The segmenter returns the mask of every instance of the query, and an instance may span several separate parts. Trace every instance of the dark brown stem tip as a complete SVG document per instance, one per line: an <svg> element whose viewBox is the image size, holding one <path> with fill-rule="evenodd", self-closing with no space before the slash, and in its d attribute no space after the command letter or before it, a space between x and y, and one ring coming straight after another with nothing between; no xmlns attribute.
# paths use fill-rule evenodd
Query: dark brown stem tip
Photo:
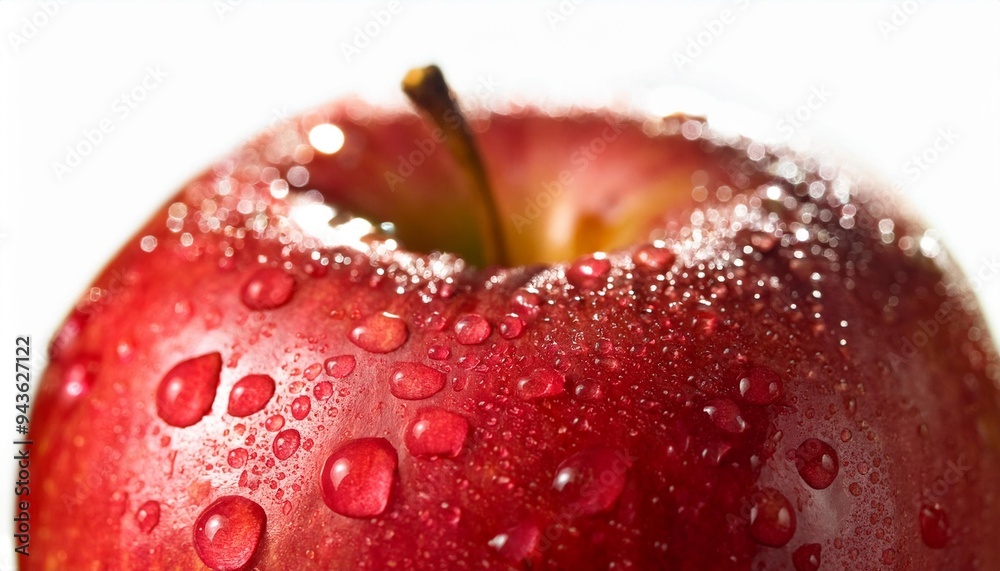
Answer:
<svg viewBox="0 0 1000 571"><path fill-rule="evenodd" d="M443 106L449 103L454 103L450 90L439 67L435 65L431 65L424 67L411 69L403 79L402 88L405 94L419 107L424 109L440 111Z"/></svg>

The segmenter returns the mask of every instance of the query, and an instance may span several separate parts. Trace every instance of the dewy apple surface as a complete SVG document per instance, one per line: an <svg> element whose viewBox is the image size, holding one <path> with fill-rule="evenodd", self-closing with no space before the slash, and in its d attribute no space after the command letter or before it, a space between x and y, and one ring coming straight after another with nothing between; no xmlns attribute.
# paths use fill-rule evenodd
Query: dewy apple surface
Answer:
<svg viewBox="0 0 1000 571"><path fill-rule="evenodd" d="M908 182L904 191L939 230L937 235L964 264L986 306L997 303L996 252L980 233L987 226L995 197L981 190L996 149L995 130L983 129L984 121L995 125L996 80L991 74L968 75L958 63L989 54L995 5L974 19L940 6L923 6L887 38L880 30L899 5L869 7L817 4L801 7L753 3L681 77L656 76L671 65L667 55L719 11L685 7L644 8L649 17L638 22L613 8L583 4L553 27L545 15L550 8L512 3L489 15L490 28L456 24L482 19L476 8L447 7L449 14L407 9L347 68L337 68L343 59L332 36L346 40L381 7L329 8L298 18L294 31L268 23L308 13L304 5L278 9L255 3L240 3L221 20L212 6L154 4L149 8L66 5L11 61L11 72L24 80L0 85L5 123L16 108L21 125L3 132L18 134L16 147L7 136L0 143L14 179L3 188L35 188L38 192L2 195L7 207L0 209L0 228L8 236L0 245L5 267L32 267L37 280L15 280L4 274L2 302L5 339L26 332L45 340L83 287L67 277L91 275L134 229L136 222L188 176L270 121L274 109L301 110L346 90L367 90L366 98L388 94L405 65L435 60L444 63L464 93L487 73L501 79L507 89L587 98L596 77L614 79L599 83L630 88L631 77L699 86L701 91L755 104L773 121L802 105L811 85L827 85L836 95L810 117L804 129L833 147L856 150L889 178ZM61 150L91 124L143 67L158 60L177 73L75 172L60 184L45 175ZM933 143L938 129L954 128L961 137L914 181L906 168ZM786 73L759 73L762 54L780 54ZM334 76L315 72L314 61L301 53L327 54ZM222 67L204 54L221 53L239 44L242 51ZM596 30L628 29L613 42L591 42ZM35 264L40 252L60 252L60 265ZM0 9L33 12L38 6L5 1ZM523 545L527 527L513 526L511 543ZM9 212L44 212L46 217L13 220ZM465 49L469 45L503 45L505 53ZM282 81L261 81L246 90L246 77L281 77ZM166 30L190 29L182 45ZM436 17L448 33L426 34ZM265 27L276 42L253 41ZM14 87L29 95L16 102L9 95ZM699 100L690 100L683 110L698 113ZM952 483L939 502L962 488ZM66 240L78 228L87 240ZM43 209L57 198L66 208ZM74 93L69 105L54 95ZM976 341L985 333L977 328L968 333ZM582 384L580 394L592 394L593 386ZM398 53L410 54L413 59L401 64ZM941 201L940 188L949 188L948 200ZM96 33L109 42L86 41ZM822 19L824 26L800 25Z"/></svg>
<svg viewBox="0 0 1000 571"><path fill-rule="evenodd" d="M968 332L983 325L960 278L919 224L900 212L889 193L849 168L720 133L699 118L616 116L609 110L554 113L534 109L477 118L490 128L471 129L460 115L440 148L393 191L383 177L402 152L459 111L435 67L408 73L404 85L424 116L345 100L316 109L241 147L187 184L152 217L94 283L99 294L116 274L127 276L113 304L94 299L77 312L42 381L33 418L34 464L46 479L29 509L38 557L26 569L111 562L123 568L208 566L214 569L370 567L468 565L596 569L620 566L715 569L849 563L854 555L890 566L990 568L1000 563L986 531L1000 522L1000 505L983 504L1000 472L1000 411L990 369L999 360L988 334L970 342ZM562 171L611 124L616 136L526 229L500 216ZM396 233L343 242L297 225L296 209L319 200L326 208L393 222ZM971 468L958 493L926 500L920 491L945 471L951 453ZM91 464L103 466L100 483L68 508L62 488ZM95 519L111 520L109 534L59 551ZM894 358L894 339L925 334L915 351ZM546 240L553 213L571 230L565 243ZM326 154L316 133L343 133ZM490 209L497 226L477 224L476 208ZM922 328L947 306L932 338ZM151 521L150 501L158 504L159 525ZM69 384L82 368L91 380Z"/></svg>

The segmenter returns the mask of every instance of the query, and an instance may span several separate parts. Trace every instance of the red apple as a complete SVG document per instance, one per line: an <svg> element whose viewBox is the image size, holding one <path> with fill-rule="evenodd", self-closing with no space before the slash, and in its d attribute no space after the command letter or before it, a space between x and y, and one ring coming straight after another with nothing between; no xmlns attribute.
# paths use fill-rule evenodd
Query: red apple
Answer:
<svg viewBox="0 0 1000 571"><path fill-rule="evenodd" d="M607 111L478 110L470 116L471 135L447 96L410 76L408 86L430 122L411 111L376 109L352 100L313 111L235 151L182 189L110 263L55 338L32 420L31 556L20 559L24 570L602 569L911 569L1000 570L1000 400L997 355L967 284L947 256L868 179L830 163L719 134L700 119L639 117Z"/></svg>

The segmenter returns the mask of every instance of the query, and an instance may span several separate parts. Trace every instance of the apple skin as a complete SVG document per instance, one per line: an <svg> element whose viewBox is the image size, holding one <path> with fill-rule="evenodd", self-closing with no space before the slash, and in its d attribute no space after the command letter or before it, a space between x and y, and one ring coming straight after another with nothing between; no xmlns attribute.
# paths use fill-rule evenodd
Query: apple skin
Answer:
<svg viewBox="0 0 1000 571"><path fill-rule="evenodd" d="M20 560L21 569L202 569L202 513L237 513L232 551L251 558L230 564L254 569L755 569L834 569L1000 569L1000 399L997 388L998 358L974 299L945 253L919 249L923 230L865 179L815 159L793 157L713 132L697 120L680 117L644 121L599 111L553 116L532 109L475 118L478 141L498 196L517 267L475 269L453 254L419 254L383 240L356 247L320 238L305 221L301 190L317 189L327 203L396 223L399 240L414 249L465 247L475 256L476 231L466 215L470 192L445 150L432 151L391 191L385 176L433 132L414 115L346 102L307 114L245 146L190 183L152 219L104 270L54 340L33 415L32 556ZM370 469L351 482L353 493L324 499L337 459L345 455ZM345 132L345 147L330 156L312 150L306 133L321 121L335 123ZM542 188L566 170L572 176L527 225L515 226ZM205 381L171 392L162 385L171 372ZM601 257L582 255L588 245L628 241ZM162 415L186 424L207 399L211 410L189 427L171 426ZM300 181L306 171L310 180L281 199L285 179ZM603 136L602 152L577 153ZM263 509L240 511L244 497Z"/></svg>

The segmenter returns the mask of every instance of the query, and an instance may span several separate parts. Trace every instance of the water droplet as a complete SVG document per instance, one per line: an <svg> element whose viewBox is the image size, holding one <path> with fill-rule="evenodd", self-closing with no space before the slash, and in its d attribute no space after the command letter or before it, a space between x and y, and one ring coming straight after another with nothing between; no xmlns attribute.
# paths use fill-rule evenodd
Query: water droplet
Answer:
<svg viewBox="0 0 1000 571"><path fill-rule="evenodd" d="M114 518L119 518L124 515L125 511L127 510L129 497L128 493L120 490L117 490L110 495L108 509L110 515Z"/></svg>
<svg viewBox="0 0 1000 571"><path fill-rule="evenodd" d="M156 403L158 416L168 424L182 428L195 424L210 412L216 395L222 364L222 358L218 351L184 361L174 366L160 381L157 391Z"/></svg>
<svg viewBox="0 0 1000 571"><path fill-rule="evenodd" d="M571 264L566 271L566 278L569 283L576 288L588 290L597 288L606 283L606 278L611 266L609 261L601 254L595 254L582 257Z"/></svg>
<svg viewBox="0 0 1000 571"><path fill-rule="evenodd" d="M459 318L455 324L454 329L457 341L464 345L473 345L480 344L488 338L492 330L490 323L482 316L478 314L468 314Z"/></svg>
<svg viewBox="0 0 1000 571"><path fill-rule="evenodd" d="M468 434L468 422L463 416L437 407L420 409L407 428L405 438L406 445L409 452L415 456L430 457L437 456L456 457L462 450Z"/></svg>
<svg viewBox="0 0 1000 571"><path fill-rule="evenodd" d="M821 563L821 545L816 543L802 545L793 552L792 558L795 571L818 571Z"/></svg>
<svg viewBox="0 0 1000 571"><path fill-rule="evenodd" d="M230 393L227 413L235 417L246 417L262 410L274 395L275 389L275 381L270 376L261 374L252 374L244 377L235 383Z"/></svg>
<svg viewBox="0 0 1000 571"><path fill-rule="evenodd" d="M427 398L441 391L446 383L446 377L444 373L423 364L410 362L406 362L397 364L390 379L390 391L395 397L406 400L419 400Z"/></svg>
<svg viewBox="0 0 1000 571"><path fill-rule="evenodd" d="M434 332L443 330L448 320L438 312L434 311L418 321L418 325L425 330Z"/></svg>
<svg viewBox="0 0 1000 571"><path fill-rule="evenodd" d="M634 258L634 262L638 267L654 271L662 271L670 269L675 261L676 257L673 251L665 247L658 247L653 244L647 244L640 247L636 252Z"/></svg>
<svg viewBox="0 0 1000 571"><path fill-rule="evenodd" d="M333 392L333 388L332 383L327 381L323 381L315 385L314 390L314 394L317 400L323 401L328 399L332 396Z"/></svg>
<svg viewBox="0 0 1000 571"><path fill-rule="evenodd" d="M76 399L87 394L94 384L99 367L99 361L91 356L81 356L74 359L65 367L62 378L62 392L68 400Z"/></svg>
<svg viewBox="0 0 1000 571"><path fill-rule="evenodd" d="M241 294L241 301L251 310L265 310L272 309L282 306L290 300L294 292L296 284L293 276L278 268L265 268L257 271L250 277L244 285Z"/></svg>
<svg viewBox="0 0 1000 571"><path fill-rule="evenodd" d="M750 514L750 532L755 541L761 544L773 547L781 547L788 543L794 535L796 528L796 515L793 507L787 498L779 492L771 488L766 488L754 494Z"/></svg>
<svg viewBox="0 0 1000 571"><path fill-rule="evenodd" d="M537 549L540 537L540 530L533 522L523 522L497 535L489 541L489 545L498 551L500 555L511 561L519 562L529 558Z"/></svg>
<svg viewBox="0 0 1000 571"><path fill-rule="evenodd" d="M288 429L278 433L273 442L272 449L275 456L279 460L285 460L292 456L298 450L300 443L300 433L295 429Z"/></svg>
<svg viewBox="0 0 1000 571"><path fill-rule="evenodd" d="M234 468L242 468L246 463L249 457L247 450L241 448L237 448L230 451L227 457L227 461L230 466Z"/></svg>
<svg viewBox="0 0 1000 571"><path fill-rule="evenodd" d="M562 500L573 513L584 515L591 515L610 509L624 489L627 471L631 464L629 457L622 452L611 448L598 447L584 450L573 455L558 466L553 482L553 488Z"/></svg>
<svg viewBox="0 0 1000 571"><path fill-rule="evenodd" d="M773 371L765 367L753 366L743 376L739 382L739 391L744 401L750 404L759 405L766 405L774 403L782 396L783 388L780 377Z"/></svg>
<svg viewBox="0 0 1000 571"><path fill-rule="evenodd" d="M510 340L518 338L522 334L524 327L524 322L516 315L513 314L503 317L498 327L499 332L502 338Z"/></svg>
<svg viewBox="0 0 1000 571"><path fill-rule="evenodd" d="M530 319L536 317L540 310L540 298L537 293L525 290L519 290L512 295L511 303L514 313L522 317Z"/></svg>
<svg viewBox="0 0 1000 571"><path fill-rule="evenodd" d="M600 355L605 356L609 355L614 349L614 343L609 339L604 338L600 338L595 342L594 347L595 352Z"/></svg>
<svg viewBox="0 0 1000 571"><path fill-rule="evenodd" d="M324 369L323 365L318 363L314 363L308 366L303 372L303 376L306 380L311 381L315 380Z"/></svg>
<svg viewBox="0 0 1000 571"><path fill-rule="evenodd" d="M401 347L408 337L408 330L405 322L397 316L386 312L380 312L372 315L364 319L350 331L349 336L350 341L362 349L374 353L388 353Z"/></svg>
<svg viewBox="0 0 1000 571"><path fill-rule="evenodd" d="M311 399L307 396L299 396L292 401L291 408L291 413L294 419L298 420L302 420L307 417L311 409Z"/></svg>
<svg viewBox="0 0 1000 571"><path fill-rule="evenodd" d="M381 514L386 508L396 477L398 460L396 451L387 440L380 438L363 438L350 441L338 448L327 458L321 474L321 490L324 501L335 513L354 518L368 518Z"/></svg>
<svg viewBox="0 0 1000 571"><path fill-rule="evenodd" d="M198 516L194 528L194 545L199 558L209 567L216 571L239 571L246 567L256 552L266 529L266 514L258 504L246 498L238 496L224 496L215 501Z"/></svg>
<svg viewBox="0 0 1000 571"><path fill-rule="evenodd" d="M125 337L120 339L115 346L115 352L120 363L130 363L135 353L135 342L131 338Z"/></svg>
<svg viewBox="0 0 1000 571"><path fill-rule="evenodd" d="M324 366L327 375L337 378L343 378L350 374L355 369L356 363L356 358L352 355L341 355L326 359Z"/></svg>
<svg viewBox="0 0 1000 571"><path fill-rule="evenodd" d="M948 516L938 504L932 505L925 504L921 506L919 514L919 523L922 540L929 548L936 549L942 549L948 544L950 535L950 525Z"/></svg>
<svg viewBox="0 0 1000 571"><path fill-rule="evenodd" d="M705 459L709 465L716 467L720 466L728 453L733 449L732 445L726 442L720 441L714 441L706 445L701 452L701 457Z"/></svg>
<svg viewBox="0 0 1000 571"><path fill-rule="evenodd" d="M703 410L712 420L715 425L721 430L735 434L742 433L746 428L746 421L742 418L740 408L729 399L715 399L707 403Z"/></svg>
<svg viewBox="0 0 1000 571"><path fill-rule="evenodd" d="M818 490L827 488L832 484L839 472L839 461L835 450L826 442L813 438L809 438L801 443L796 450L794 458L796 467L801 478L811 487Z"/></svg>
<svg viewBox="0 0 1000 571"><path fill-rule="evenodd" d="M149 533L156 527L159 522L160 516L160 506L158 502L151 500L142 504L137 511L135 516L139 529L145 533Z"/></svg>
<svg viewBox="0 0 1000 571"><path fill-rule="evenodd" d="M264 425L265 429L271 432L275 432L281 429L285 425L285 420L283 416L279 414L276 414L271 416L266 419Z"/></svg>
<svg viewBox="0 0 1000 571"><path fill-rule="evenodd" d="M451 354L450 348L440 345L434 345L429 347L427 353L429 358L433 360L445 360L449 358Z"/></svg>
<svg viewBox="0 0 1000 571"><path fill-rule="evenodd" d="M598 400L602 397L603 393L600 383L592 379L584 379L575 387L574 392L575 395L586 400L594 401Z"/></svg>
<svg viewBox="0 0 1000 571"><path fill-rule="evenodd" d="M526 400L540 398L562 394L565 390L565 376L551 368L547 367L542 367L534 370L526 376L519 379L516 386L516 390L519 397Z"/></svg>

